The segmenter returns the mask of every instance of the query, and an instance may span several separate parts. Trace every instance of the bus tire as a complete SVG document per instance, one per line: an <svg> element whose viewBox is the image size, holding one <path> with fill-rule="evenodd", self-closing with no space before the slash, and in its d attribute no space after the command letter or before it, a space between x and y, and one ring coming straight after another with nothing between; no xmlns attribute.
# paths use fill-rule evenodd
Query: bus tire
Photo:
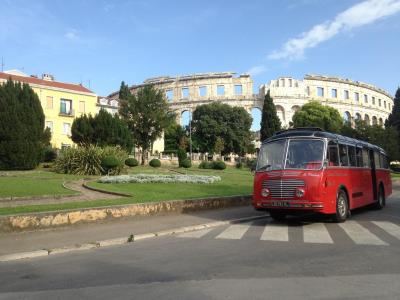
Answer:
<svg viewBox="0 0 400 300"><path fill-rule="evenodd" d="M346 192L342 189L340 189L337 194L336 205L336 212L333 217L333 220L337 223L341 223L345 222L348 216L349 207L348 206L348 198Z"/></svg>
<svg viewBox="0 0 400 300"><path fill-rule="evenodd" d="M278 210L273 210L269 211L271 218L275 221L284 221L286 217L286 213Z"/></svg>
<svg viewBox="0 0 400 300"><path fill-rule="evenodd" d="M375 209L380 210L385 206L385 197L384 190L382 185L379 186L378 199L374 206Z"/></svg>

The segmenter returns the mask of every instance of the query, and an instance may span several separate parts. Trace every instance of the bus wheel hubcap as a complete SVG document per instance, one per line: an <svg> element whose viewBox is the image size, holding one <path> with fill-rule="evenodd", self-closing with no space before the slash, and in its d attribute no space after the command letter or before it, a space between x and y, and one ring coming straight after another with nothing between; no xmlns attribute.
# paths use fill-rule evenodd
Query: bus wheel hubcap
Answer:
<svg viewBox="0 0 400 300"><path fill-rule="evenodd" d="M339 196L338 203L338 211L340 215L341 216L345 216L346 212L346 208L345 199L344 200L343 196Z"/></svg>

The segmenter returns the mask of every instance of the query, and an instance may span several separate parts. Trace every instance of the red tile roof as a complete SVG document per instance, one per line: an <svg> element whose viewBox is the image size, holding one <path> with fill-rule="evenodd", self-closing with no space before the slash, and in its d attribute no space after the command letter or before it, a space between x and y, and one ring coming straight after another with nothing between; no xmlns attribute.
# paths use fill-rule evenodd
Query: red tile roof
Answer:
<svg viewBox="0 0 400 300"><path fill-rule="evenodd" d="M43 86L56 88L75 91L80 92L89 93L93 93L92 91L81 85L77 84L64 83L55 81L49 81L41 79L34 77L29 77L13 75L1 72L0 73L0 79L4 79L6 80L10 78L10 76L13 81L23 82L22 83L34 84Z"/></svg>

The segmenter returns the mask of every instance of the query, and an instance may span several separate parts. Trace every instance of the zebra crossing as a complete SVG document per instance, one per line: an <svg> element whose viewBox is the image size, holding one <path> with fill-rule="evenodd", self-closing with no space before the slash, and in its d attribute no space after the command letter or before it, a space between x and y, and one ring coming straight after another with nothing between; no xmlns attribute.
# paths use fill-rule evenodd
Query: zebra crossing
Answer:
<svg viewBox="0 0 400 300"><path fill-rule="evenodd" d="M346 222L337 224L331 223L313 223L295 226L299 236L302 236L302 242L308 244L332 244L339 243L338 231L348 238L348 240L357 245L389 246L395 244L400 245L400 226L390 221L365 221L361 222L350 220ZM195 231L187 232L177 235L178 238L190 238L194 239L207 238L212 238L218 240L240 240L247 236L249 231L257 232L257 238L261 241L284 242L289 242L293 241L293 229L291 235L290 232L293 226L283 223L265 222L260 224L259 220L253 222L229 225L223 228L208 228Z"/></svg>

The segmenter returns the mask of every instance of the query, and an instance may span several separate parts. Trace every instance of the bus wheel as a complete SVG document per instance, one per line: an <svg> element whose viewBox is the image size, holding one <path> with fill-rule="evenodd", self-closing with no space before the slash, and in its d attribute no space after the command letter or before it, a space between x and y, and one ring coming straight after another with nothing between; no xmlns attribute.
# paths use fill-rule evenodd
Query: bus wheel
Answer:
<svg viewBox="0 0 400 300"><path fill-rule="evenodd" d="M274 221L281 221L285 220L286 216L286 213L285 213L281 211L272 210L269 212L271 217Z"/></svg>
<svg viewBox="0 0 400 300"><path fill-rule="evenodd" d="M382 186L380 186L379 189L378 197L378 201L375 203L374 207L375 209L379 209L379 210L383 208L385 205L385 198L384 191Z"/></svg>
<svg viewBox="0 0 400 300"><path fill-rule="evenodd" d="M336 205L336 212L334 216L333 215L333 220L338 223L346 222L344 221L347 219L348 213L348 201L347 196L344 190L340 189L337 194Z"/></svg>

